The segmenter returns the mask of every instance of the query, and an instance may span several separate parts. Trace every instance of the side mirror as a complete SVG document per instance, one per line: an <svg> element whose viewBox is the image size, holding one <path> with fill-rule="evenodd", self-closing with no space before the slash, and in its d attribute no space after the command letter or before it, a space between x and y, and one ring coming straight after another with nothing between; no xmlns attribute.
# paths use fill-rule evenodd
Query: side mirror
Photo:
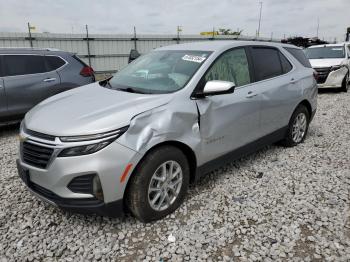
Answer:
<svg viewBox="0 0 350 262"><path fill-rule="evenodd" d="M134 60L140 56L140 54L137 50L133 49L131 49L129 56L128 63L130 63Z"/></svg>
<svg viewBox="0 0 350 262"><path fill-rule="evenodd" d="M202 97L216 95L232 93L234 92L235 84L234 82L225 81L217 80L211 80L213 81L208 81L204 87L203 92L197 95L200 97Z"/></svg>

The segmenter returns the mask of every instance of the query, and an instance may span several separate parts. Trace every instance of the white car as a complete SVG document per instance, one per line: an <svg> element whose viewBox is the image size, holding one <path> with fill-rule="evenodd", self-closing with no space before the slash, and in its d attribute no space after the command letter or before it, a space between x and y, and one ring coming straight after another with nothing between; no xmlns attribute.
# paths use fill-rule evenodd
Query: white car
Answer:
<svg viewBox="0 0 350 262"><path fill-rule="evenodd" d="M305 52L311 64L314 69L318 74L318 78L317 82L319 88L339 88L343 91L347 93L349 80L350 62L350 42L347 43L322 45L312 46L306 49Z"/></svg>

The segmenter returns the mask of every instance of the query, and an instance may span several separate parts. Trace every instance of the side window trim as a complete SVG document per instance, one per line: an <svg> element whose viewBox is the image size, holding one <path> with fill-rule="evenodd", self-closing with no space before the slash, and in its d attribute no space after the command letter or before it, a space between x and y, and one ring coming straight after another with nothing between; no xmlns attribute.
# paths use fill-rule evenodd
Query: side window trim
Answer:
<svg viewBox="0 0 350 262"><path fill-rule="evenodd" d="M204 88L205 77L206 75L217 61L225 54L228 52L238 49L244 49L247 58L249 71L250 77L250 83L238 87L236 88L241 88L252 84L253 83L252 74L249 56L247 48L247 46L238 46L226 50L217 56L214 60L206 70L203 74L201 78L198 82L192 93L190 97L193 99L196 99L195 96L196 93L200 91Z"/></svg>

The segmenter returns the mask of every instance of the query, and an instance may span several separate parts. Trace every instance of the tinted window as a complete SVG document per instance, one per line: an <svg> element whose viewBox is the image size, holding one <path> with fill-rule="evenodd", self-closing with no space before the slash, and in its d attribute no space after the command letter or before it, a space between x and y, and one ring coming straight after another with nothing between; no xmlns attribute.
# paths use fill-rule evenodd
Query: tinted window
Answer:
<svg viewBox="0 0 350 262"><path fill-rule="evenodd" d="M288 47L284 48L286 50L305 67L311 68L311 65L308 59L305 55L303 51L301 49L291 48L286 48Z"/></svg>
<svg viewBox="0 0 350 262"><path fill-rule="evenodd" d="M241 86L250 83L250 78L248 62L246 54L245 49L241 48L240 49L236 49L229 51L225 53L217 59L207 73L205 77L206 81L214 80L218 80L234 82L236 86Z"/></svg>
<svg viewBox="0 0 350 262"><path fill-rule="evenodd" d="M31 55L5 55L3 58L3 62L6 76L22 75L31 74L42 73L46 71L44 58L43 56Z"/></svg>
<svg viewBox="0 0 350 262"><path fill-rule="evenodd" d="M47 56L45 57L47 64L49 72L50 71L55 70L59 68L65 64L65 61L59 57L53 56Z"/></svg>
<svg viewBox="0 0 350 262"><path fill-rule="evenodd" d="M283 73L287 73L287 72L291 71L292 67L292 66L285 56L281 53L279 53L280 55L281 63L283 71Z"/></svg>
<svg viewBox="0 0 350 262"><path fill-rule="evenodd" d="M280 75L283 74L283 73L279 56L279 51L273 48L257 47L253 47L252 50L252 55L254 63L254 67L256 79L256 81L258 81L266 79L275 77Z"/></svg>
<svg viewBox="0 0 350 262"><path fill-rule="evenodd" d="M4 75L2 63L2 57L4 56L0 56L0 77L2 77Z"/></svg>

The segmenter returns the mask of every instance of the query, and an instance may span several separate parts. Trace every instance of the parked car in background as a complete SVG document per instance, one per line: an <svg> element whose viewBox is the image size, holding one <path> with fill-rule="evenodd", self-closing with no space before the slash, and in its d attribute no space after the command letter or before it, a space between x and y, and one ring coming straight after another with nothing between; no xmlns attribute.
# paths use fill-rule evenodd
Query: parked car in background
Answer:
<svg viewBox="0 0 350 262"><path fill-rule="evenodd" d="M93 69L88 66L73 53L66 52L53 49L19 48L0 48L0 125L20 120L27 111L46 98L67 90L94 82L95 79Z"/></svg>
<svg viewBox="0 0 350 262"><path fill-rule="evenodd" d="M136 59L112 78L54 96L42 102L26 114L20 128L20 157L17 163L19 175L30 190L37 196L52 204L65 209L84 212L94 212L105 215L121 215L125 206L140 220L146 222L161 218L177 209L184 200L189 184L217 167L269 144L279 141L286 146L294 146L303 142L317 107L317 88L313 69L304 65L307 59L301 49L290 45L273 43L234 41L212 41L206 42L182 44L160 48Z"/></svg>
<svg viewBox="0 0 350 262"><path fill-rule="evenodd" d="M340 44L332 44L312 46L304 50L312 66L317 72L318 76L317 80L319 88L338 88L342 91L347 92L350 78L349 79L350 65L350 43L344 43Z"/></svg>

